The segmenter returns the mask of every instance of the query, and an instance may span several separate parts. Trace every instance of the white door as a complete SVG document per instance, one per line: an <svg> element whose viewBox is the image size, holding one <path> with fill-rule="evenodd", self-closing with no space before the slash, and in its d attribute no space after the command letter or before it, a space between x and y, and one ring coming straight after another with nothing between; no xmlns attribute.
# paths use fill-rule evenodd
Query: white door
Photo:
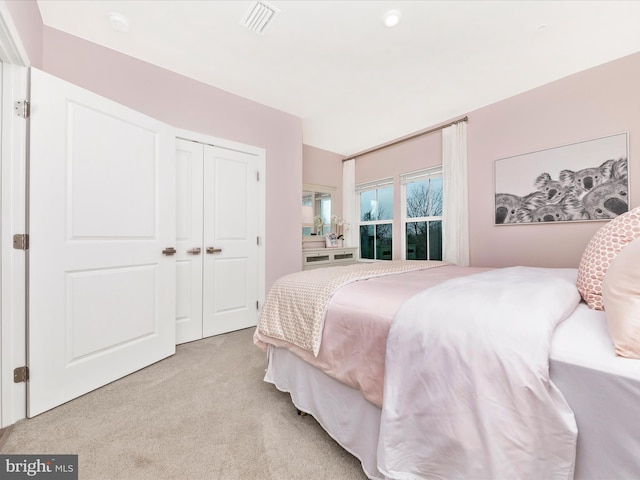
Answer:
<svg viewBox="0 0 640 480"><path fill-rule="evenodd" d="M203 331L205 337L257 325L258 277L258 196L257 157L251 154L207 145L204 149L204 220Z"/></svg>
<svg viewBox="0 0 640 480"><path fill-rule="evenodd" d="M163 254L163 249L175 246L175 141L170 128L158 121L32 68L31 81L30 180L29 223L30 228L28 361L30 370L28 389L28 416L33 416L173 354L175 349L175 258Z"/></svg>
<svg viewBox="0 0 640 480"><path fill-rule="evenodd" d="M177 138L176 143L177 228L176 281L177 285L176 304L176 343L178 344L203 338L202 323L202 287L203 223L203 144Z"/></svg>
<svg viewBox="0 0 640 480"><path fill-rule="evenodd" d="M183 343L256 325L259 277L258 260L258 159L254 154L178 139L176 143L177 225L177 281L176 342Z"/></svg>

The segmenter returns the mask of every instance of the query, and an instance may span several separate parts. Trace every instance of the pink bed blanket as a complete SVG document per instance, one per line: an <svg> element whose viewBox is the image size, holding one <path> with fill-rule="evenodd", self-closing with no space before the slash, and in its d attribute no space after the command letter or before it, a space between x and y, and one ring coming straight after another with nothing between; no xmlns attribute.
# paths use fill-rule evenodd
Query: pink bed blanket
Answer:
<svg viewBox="0 0 640 480"><path fill-rule="evenodd" d="M378 407L382 406L385 359L385 346L392 319L399 307L407 300L419 292L447 280L489 270L485 268L461 267L444 264L438 268L422 269L393 275L377 276L345 285L334 293L330 300L324 321L322 340L317 357L310 351L285 340L269 336L262 332L259 324L254 335L254 342L264 350L268 344L287 349L335 379L361 391L364 397Z"/></svg>

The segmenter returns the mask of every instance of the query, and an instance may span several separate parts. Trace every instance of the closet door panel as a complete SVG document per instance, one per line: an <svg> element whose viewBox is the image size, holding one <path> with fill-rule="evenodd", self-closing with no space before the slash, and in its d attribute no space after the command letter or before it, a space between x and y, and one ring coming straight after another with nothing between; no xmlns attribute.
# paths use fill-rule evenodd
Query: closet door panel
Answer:
<svg viewBox="0 0 640 480"><path fill-rule="evenodd" d="M176 140L176 210L177 214L176 233L176 282L177 286L176 297L176 344L184 343L202 338L202 294L203 216L203 145L195 142L180 139Z"/></svg>
<svg viewBox="0 0 640 480"><path fill-rule="evenodd" d="M258 274L257 251L258 221L258 200L257 159L251 154L205 145L204 158L204 243L205 250L203 280L203 336L208 336L249 327L257 324Z"/></svg>
<svg viewBox="0 0 640 480"><path fill-rule="evenodd" d="M213 272L213 282L216 287L217 295L214 305L216 309L215 314L219 314L223 312L230 312L234 310L241 310L245 308L247 302L246 293L250 288L247 276L248 267L246 258L234 258L224 259L220 258L215 260L215 268Z"/></svg>

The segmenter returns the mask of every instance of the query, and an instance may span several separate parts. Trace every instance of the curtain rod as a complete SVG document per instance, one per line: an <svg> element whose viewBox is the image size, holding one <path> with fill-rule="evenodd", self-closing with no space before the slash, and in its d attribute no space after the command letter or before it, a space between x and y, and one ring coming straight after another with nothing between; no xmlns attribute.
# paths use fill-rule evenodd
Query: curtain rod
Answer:
<svg viewBox="0 0 640 480"><path fill-rule="evenodd" d="M407 137L401 138L395 141L365 150L353 155L346 157L342 160L343 162L363 155L368 154L393 146L406 141L414 139L421 136L436 132L443 129L455 124L468 121L468 117L466 116L464 117L450 122L428 130L411 135Z"/></svg>

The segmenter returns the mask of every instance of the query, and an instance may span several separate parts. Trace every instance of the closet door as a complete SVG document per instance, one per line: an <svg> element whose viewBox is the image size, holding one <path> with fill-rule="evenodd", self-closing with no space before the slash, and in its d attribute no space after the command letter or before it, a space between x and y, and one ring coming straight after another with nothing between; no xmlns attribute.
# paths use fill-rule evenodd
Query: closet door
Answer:
<svg viewBox="0 0 640 480"><path fill-rule="evenodd" d="M202 321L202 282L203 230L203 162L204 148L203 144L185 140L176 139L176 191L177 203L176 207L177 217L176 250L176 343L178 344L203 338Z"/></svg>
<svg viewBox="0 0 640 480"><path fill-rule="evenodd" d="M203 336L209 336L257 325L258 276L258 193L257 158L251 154L210 146L204 146L204 224L203 321Z"/></svg>
<svg viewBox="0 0 640 480"><path fill-rule="evenodd" d="M28 385L28 416L33 416L175 353L175 262L168 247L175 247L175 138L170 126L33 68L31 81L29 234L29 299L28 358L30 373Z"/></svg>

